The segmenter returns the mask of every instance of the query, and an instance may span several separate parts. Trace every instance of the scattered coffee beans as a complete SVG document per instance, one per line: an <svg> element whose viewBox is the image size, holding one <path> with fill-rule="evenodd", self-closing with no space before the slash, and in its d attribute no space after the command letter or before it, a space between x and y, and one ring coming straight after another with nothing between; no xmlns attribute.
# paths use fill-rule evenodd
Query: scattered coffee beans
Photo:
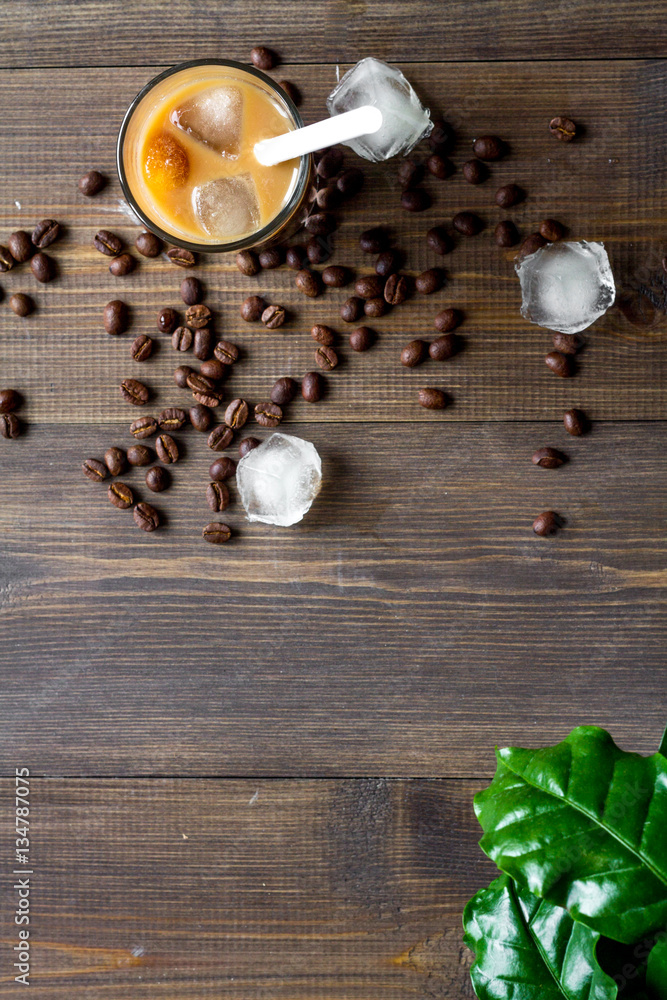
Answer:
<svg viewBox="0 0 667 1000"><path fill-rule="evenodd" d="M558 351L552 351L547 354L545 358L546 365L557 375L561 377L571 377L574 373L574 369L573 360L571 356Z"/></svg>
<svg viewBox="0 0 667 1000"><path fill-rule="evenodd" d="M41 251L39 251L30 259L30 266L34 276L41 283L46 283L50 281L54 275L54 265L51 258Z"/></svg>
<svg viewBox="0 0 667 1000"><path fill-rule="evenodd" d="M344 321L350 323L355 322L363 315L364 309L364 300L356 296L347 299L342 305L340 311L340 315Z"/></svg>
<svg viewBox="0 0 667 1000"><path fill-rule="evenodd" d="M505 153L505 147L503 142L499 137L492 135L478 137L473 143L473 151L475 156L482 160L489 161L495 161L501 158Z"/></svg>
<svg viewBox="0 0 667 1000"><path fill-rule="evenodd" d="M174 350L182 352L188 351L192 347L193 339L193 332L189 327L179 326L174 331L172 335L172 346Z"/></svg>
<svg viewBox="0 0 667 1000"><path fill-rule="evenodd" d="M401 262L401 254L395 250L390 250L380 253L376 261L375 268L376 274L382 277L387 278L399 269Z"/></svg>
<svg viewBox="0 0 667 1000"><path fill-rule="evenodd" d="M343 151L338 147L331 147L324 152L318 162L316 171L319 176L325 179L330 179L336 176L341 169L343 162Z"/></svg>
<svg viewBox="0 0 667 1000"><path fill-rule="evenodd" d="M436 118L433 122L434 127L427 140L428 144L432 150L440 154L451 152L454 148L456 136L451 125L441 119Z"/></svg>
<svg viewBox="0 0 667 1000"><path fill-rule="evenodd" d="M410 212L421 212L427 210L431 204L431 197L426 190L419 188L412 188L402 192L400 204L403 209Z"/></svg>
<svg viewBox="0 0 667 1000"><path fill-rule="evenodd" d="M339 362L338 356L332 347L322 345L316 350L315 359L318 366L324 370L331 370L337 366Z"/></svg>
<svg viewBox="0 0 667 1000"><path fill-rule="evenodd" d="M297 108L301 103L301 94L299 89L293 82L286 80L281 80L278 85L280 86L288 97Z"/></svg>
<svg viewBox="0 0 667 1000"><path fill-rule="evenodd" d="M306 373L302 379L301 388L302 396L306 402L313 403L317 402L323 397L325 386L325 381L319 372L312 371Z"/></svg>
<svg viewBox="0 0 667 1000"><path fill-rule="evenodd" d="M55 241L60 235L61 229L60 225L56 220L44 219L39 222L35 227L31 237L31 241L34 246L40 249L44 249Z"/></svg>
<svg viewBox="0 0 667 1000"><path fill-rule="evenodd" d="M218 389L213 381L203 376L193 372L187 379L187 384L191 391L196 402L211 408L216 408L221 402L224 394Z"/></svg>
<svg viewBox="0 0 667 1000"><path fill-rule="evenodd" d="M349 338L350 347L356 352L364 352L370 349L373 345L375 341L375 334L373 330L366 326L362 326L352 331Z"/></svg>
<svg viewBox="0 0 667 1000"><path fill-rule="evenodd" d="M532 463L540 467L548 469L554 469L559 467L567 461L567 457L561 452L551 447L544 447L537 450L532 457Z"/></svg>
<svg viewBox="0 0 667 1000"><path fill-rule="evenodd" d="M172 247L167 252L167 256L171 263L177 266L187 268L196 266L196 259L194 253L189 250L177 247Z"/></svg>
<svg viewBox="0 0 667 1000"><path fill-rule="evenodd" d="M205 526L202 531L202 537L208 542L214 544L224 544L231 538L231 528L226 524L218 522L213 522Z"/></svg>
<svg viewBox="0 0 667 1000"><path fill-rule="evenodd" d="M399 183L404 190L415 187L422 181L424 174L424 166L411 159L404 159L399 166L397 174Z"/></svg>
<svg viewBox="0 0 667 1000"><path fill-rule="evenodd" d="M159 493L164 491L169 487L171 480L170 473L163 467L159 466L155 466L147 470L145 477L146 486L153 492Z"/></svg>
<svg viewBox="0 0 667 1000"><path fill-rule="evenodd" d="M444 279L442 271L437 268L431 268L418 275L415 280L415 288L419 293L427 295L435 293L442 287Z"/></svg>
<svg viewBox="0 0 667 1000"><path fill-rule="evenodd" d="M248 437L241 440L239 444L239 453L240 457L244 457L248 453L256 448L261 444L260 440L254 437Z"/></svg>
<svg viewBox="0 0 667 1000"><path fill-rule="evenodd" d="M494 234L496 244L501 247L511 247L516 245L519 241L519 234L514 222L505 220L498 223L495 228Z"/></svg>
<svg viewBox="0 0 667 1000"><path fill-rule="evenodd" d="M453 248L453 242L451 238L444 228L440 226L434 226L426 233L426 240L428 247L440 255L444 255L450 252Z"/></svg>
<svg viewBox="0 0 667 1000"><path fill-rule="evenodd" d="M230 496L228 488L222 483L214 481L207 486L206 493L206 497L207 503L210 509L215 512L219 512L225 510L228 506L230 502Z"/></svg>
<svg viewBox="0 0 667 1000"><path fill-rule="evenodd" d="M139 406L147 404L150 394L148 388L142 383L134 379L129 378L122 381L119 388L122 396L126 402Z"/></svg>
<svg viewBox="0 0 667 1000"><path fill-rule="evenodd" d="M561 116L557 116L552 119L549 124L549 130L552 136L562 141L570 141L575 138L576 132L576 125L571 119Z"/></svg>
<svg viewBox="0 0 667 1000"><path fill-rule="evenodd" d="M190 423L196 431L204 433L208 431L212 426L215 420L215 414L210 408L201 404L196 404L190 408L189 413Z"/></svg>
<svg viewBox="0 0 667 1000"><path fill-rule="evenodd" d="M573 436L580 436L586 433L590 428L590 424L584 412L579 409L574 408L565 412L563 419L564 426L567 432Z"/></svg>
<svg viewBox="0 0 667 1000"><path fill-rule="evenodd" d="M132 490L128 485L121 482L117 482L111 484L108 488L108 497L111 503L116 507L120 509L129 509L134 504L134 495Z"/></svg>
<svg viewBox="0 0 667 1000"><path fill-rule="evenodd" d="M286 321L287 316L284 307L277 305L268 305L261 314L261 320L264 326L268 329L277 329L283 326ZM300 275L307 272L299 272Z"/></svg>
<svg viewBox="0 0 667 1000"><path fill-rule="evenodd" d="M268 401L264 401L257 404L254 409L255 420L262 426L267 427L274 427L278 425L282 419L282 409L278 405ZM326 347L322 350L329 350Z"/></svg>
<svg viewBox="0 0 667 1000"><path fill-rule="evenodd" d="M143 334L136 337L131 346L130 352L132 359L138 362L142 362L148 359L152 354L154 346L154 341L148 336Z"/></svg>
<svg viewBox="0 0 667 1000"><path fill-rule="evenodd" d="M10 413L17 409L21 404L21 398L18 392L13 389L4 389L0 391L0 414L4 415L5 414Z"/></svg>
<svg viewBox="0 0 667 1000"><path fill-rule="evenodd" d="M201 303L203 296L203 286L198 278L189 276L182 280L180 287L180 292L182 300L188 306L193 306ZM186 322L188 322L186 314Z"/></svg>
<svg viewBox="0 0 667 1000"><path fill-rule="evenodd" d="M286 263L289 268L297 271L303 269L307 259L308 259L306 251L303 246L292 246L286 250Z"/></svg>
<svg viewBox="0 0 667 1000"><path fill-rule="evenodd" d="M363 232L360 237L359 242L360 247L363 252L371 254L379 254L389 248L389 237L387 232L381 227L375 227Z"/></svg>
<svg viewBox="0 0 667 1000"><path fill-rule="evenodd" d="M221 339L216 345L214 349L214 357L223 363L223 364L230 365L237 361L239 356L239 350L237 346L230 342Z"/></svg>
<svg viewBox="0 0 667 1000"><path fill-rule="evenodd" d="M326 346L332 346L335 341L335 333L330 327L320 324L315 324L311 330L311 337L317 342Z"/></svg>
<svg viewBox="0 0 667 1000"><path fill-rule="evenodd" d="M122 251L122 242L118 236L106 230L99 230L93 238L93 247L106 256L115 257Z"/></svg>
<svg viewBox="0 0 667 1000"><path fill-rule="evenodd" d="M376 274L359 277L355 282L354 287L355 295L362 299L368 299L378 297L383 295L385 284L385 279Z"/></svg>
<svg viewBox="0 0 667 1000"><path fill-rule="evenodd" d="M34 303L30 296L23 293L13 293L9 299L9 306L16 315L23 318L31 314L34 310Z"/></svg>
<svg viewBox="0 0 667 1000"><path fill-rule="evenodd" d="M209 358L200 364L200 374L216 382L223 381L227 376L230 369L225 365L216 358Z"/></svg>
<svg viewBox="0 0 667 1000"><path fill-rule="evenodd" d="M11 255L17 263L23 263L30 259L34 252L35 248L31 239L27 232L19 230L11 234L8 241L8 248Z"/></svg>
<svg viewBox="0 0 667 1000"><path fill-rule="evenodd" d="M209 325L212 319L212 315L210 310L204 303L200 303L189 306L185 312L185 318L187 326L194 330L199 330Z"/></svg>
<svg viewBox="0 0 667 1000"><path fill-rule="evenodd" d="M542 513L537 517L533 523L533 529L534 533L540 536L548 536L556 533L563 523L562 518L555 512L550 510Z"/></svg>
<svg viewBox="0 0 667 1000"><path fill-rule="evenodd" d="M465 180L469 183L475 185L482 183L488 178L489 172L485 164L480 159L473 159L463 164L462 171Z"/></svg>
<svg viewBox="0 0 667 1000"><path fill-rule="evenodd" d="M364 315L370 318L378 318L384 315L388 310L390 308L384 297L380 296L368 299L364 302L363 309Z"/></svg>
<svg viewBox="0 0 667 1000"><path fill-rule="evenodd" d="M117 447L111 447L104 453L104 463L112 476L118 476L127 468L127 457L125 452L121 449Z"/></svg>
<svg viewBox="0 0 667 1000"><path fill-rule="evenodd" d="M454 173L455 169L454 164L447 158L437 153L433 153L426 161L426 166L430 174L439 179L446 179Z"/></svg>
<svg viewBox="0 0 667 1000"><path fill-rule="evenodd" d="M143 256L147 258L155 258L159 256L163 249L163 243L156 235L148 231L144 231L138 235L135 244L137 251Z"/></svg>
<svg viewBox="0 0 667 1000"><path fill-rule="evenodd" d="M291 402L297 394L299 389L298 383L292 377L281 377L275 382L270 394L270 401L280 406L283 406ZM331 350L327 347L323 347L322 350Z"/></svg>
<svg viewBox="0 0 667 1000"><path fill-rule="evenodd" d="M559 332L554 332L553 337L553 342L555 350L567 355L576 355L583 346L584 342L583 337L579 334L567 334Z"/></svg>
<svg viewBox="0 0 667 1000"><path fill-rule="evenodd" d="M122 253L112 261L112 262L109 266L110 273L115 276L122 277L131 273L135 267L135 260L129 253Z"/></svg>
<svg viewBox="0 0 667 1000"><path fill-rule="evenodd" d="M353 166L343 171L337 179L336 185L342 196L345 198L351 197L361 190L364 184L364 175L362 170Z"/></svg>
<svg viewBox="0 0 667 1000"><path fill-rule="evenodd" d="M226 456L222 456L214 461L209 468L209 473L211 480L221 482L230 478L235 474L236 468L236 464L234 460Z"/></svg>
<svg viewBox="0 0 667 1000"><path fill-rule="evenodd" d="M249 414L249 410L248 405L245 400L239 398L231 401L228 405L225 412L224 421L230 429L237 430L244 426L247 421Z"/></svg>
<svg viewBox="0 0 667 1000"><path fill-rule="evenodd" d="M394 273L388 277L384 286L384 291L383 296L388 305L401 305L408 297L410 292L410 288L408 280L405 276Z"/></svg>
<svg viewBox="0 0 667 1000"><path fill-rule="evenodd" d="M304 224L305 229L314 236L328 236L336 230L338 224L334 216L328 213L322 212L310 214Z"/></svg>
<svg viewBox="0 0 667 1000"><path fill-rule="evenodd" d="M499 188L496 193L495 198L496 204L502 208L510 208L520 203L525 197L525 192L517 185L513 183L509 183Z"/></svg>
<svg viewBox="0 0 667 1000"><path fill-rule="evenodd" d="M233 430L225 424L220 424L212 429L207 438L207 444L210 449L216 451L224 451L231 443L233 439Z"/></svg>
<svg viewBox="0 0 667 1000"><path fill-rule="evenodd" d="M428 351L429 345L424 341L420 339L415 339L406 345L401 352L400 359L402 364L407 367L414 367L423 362L428 356Z"/></svg>
<svg viewBox="0 0 667 1000"><path fill-rule="evenodd" d="M284 261L284 250L280 247L273 247L261 251L258 257L259 263L262 269L275 269L281 266Z"/></svg>
<svg viewBox="0 0 667 1000"><path fill-rule="evenodd" d="M107 479L108 471L106 466L103 462L96 459L87 459L82 464L82 469L85 476L94 482L99 482ZM9 416L14 416L10 414Z"/></svg>
<svg viewBox="0 0 667 1000"><path fill-rule="evenodd" d="M159 460L166 464L172 464L178 461L179 457L179 450L176 441L168 434L165 433L158 436L155 447Z"/></svg>
<svg viewBox="0 0 667 1000"><path fill-rule="evenodd" d="M171 334L176 328L178 324L178 314L172 307L166 307L159 312L157 320L157 327L160 332L166 334Z"/></svg>
<svg viewBox="0 0 667 1000"><path fill-rule="evenodd" d="M169 407L162 410L157 419L160 429L167 432L179 430L183 428L188 421L188 417L186 413L182 408L174 407Z"/></svg>
<svg viewBox="0 0 667 1000"><path fill-rule="evenodd" d="M127 460L130 465L138 467L149 465L153 459L153 453L151 449L143 445L132 445L127 450Z"/></svg>
<svg viewBox="0 0 667 1000"><path fill-rule="evenodd" d="M468 211L463 211L454 216L452 222L454 228L463 235L468 236L472 236L476 235L484 229L484 223L480 217L475 213Z"/></svg>
<svg viewBox="0 0 667 1000"><path fill-rule="evenodd" d="M103 314L104 327L107 333L111 335L120 335L126 331L129 323L129 311L127 305L120 300L113 300L106 304Z"/></svg>
<svg viewBox="0 0 667 1000"><path fill-rule="evenodd" d="M275 52L264 46L255 46L251 51L250 56L252 64L261 70L268 71L274 68L278 62L278 58Z"/></svg>
<svg viewBox="0 0 667 1000"><path fill-rule="evenodd" d="M447 333L457 328L461 323L463 319L463 315L461 311L455 308L449 307L440 311L434 318L434 325L437 330L442 333Z"/></svg>
<svg viewBox="0 0 667 1000"><path fill-rule="evenodd" d="M141 440L152 436L158 432L158 424L154 417L146 416L133 421L130 427L130 433L137 439Z"/></svg>
<svg viewBox="0 0 667 1000"><path fill-rule="evenodd" d="M14 413L0 414L0 436L6 439L14 439L20 436L21 430L21 426L20 422ZM88 478L94 478L92 476Z"/></svg>
<svg viewBox="0 0 667 1000"><path fill-rule="evenodd" d="M437 388L428 387L419 389L418 394L418 400L420 405L425 408L438 410L446 408L447 402L447 397L445 393Z"/></svg>
<svg viewBox="0 0 667 1000"><path fill-rule="evenodd" d="M536 232L529 235L522 243L519 252L519 256L522 258L530 255L542 247L546 245L546 241L540 233Z"/></svg>
<svg viewBox="0 0 667 1000"><path fill-rule="evenodd" d="M539 233L544 239L550 242L554 242L562 239L565 234L565 228L559 221L552 219L544 219L539 226Z"/></svg>
<svg viewBox="0 0 667 1000"><path fill-rule="evenodd" d="M194 374L194 369L186 365L181 365L176 368L174 372L174 383L180 388L184 389L188 387L187 382L188 377L192 374Z"/></svg>
<svg viewBox="0 0 667 1000"><path fill-rule="evenodd" d="M154 507L148 503L142 502L135 506L133 513L134 519L138 527L147 532L151 532L157 529L160 523L160 518L158 513Z"/></svg>
<svg viewBox="0 0 667 1000"><path fill-rule="evenodd" d="M243 319L248 322L256 322L260 320L264 311L268 307L264 299L256 295L253 295L246 298L243 302L240 308L240 314Z"/></svg>
<svg viewBox="0 0 667 1000"><path fill-rule="evenodd" d="M346 267L340 266L329 266L323 269L321 276L323 282L327 287L340 288L349 284L352 279L352 274Z"/></svg>
<svg viewBox="0 0 667 1000"><path fill-rule="evenodd" d="M101 173L96 170L90 170L81 177L78 183L79 190L84 196L91 197L96 195L106 186L107 180Z"/></svg>
<svg viewBox="0 0 667 1000"><path fill-rule="evenodd" d="M240 252L236 256L236 263L237 267L241 273L247 276L255 276L260 270L260 264L256 253L251 250L245 250Z"/></svg>
<svg viewBox="0 0 667 1000"><path fill-rule="evenodd" d="M313 298L318 296L321 292L321 282L318 274L307 269L303 269L295 274L295 284L297 289L307 296Z"/></svg>
<svg viewBox="0 0 667 1000"><path fill-rule="evenodd" d="M429 355L433 360L440 361L448 360L458 351L458 339L454 333L446 333L432 342L429 346Z"/></svg>
<svg viewBox="0 0 667 1000"><path fill-rule="evenodd" d="M205 362L210 358L213 350L214 342L214 336L212 330L206 327L201 329L196 329L194 333L193 344L193 354L200 361Z"/></svg>

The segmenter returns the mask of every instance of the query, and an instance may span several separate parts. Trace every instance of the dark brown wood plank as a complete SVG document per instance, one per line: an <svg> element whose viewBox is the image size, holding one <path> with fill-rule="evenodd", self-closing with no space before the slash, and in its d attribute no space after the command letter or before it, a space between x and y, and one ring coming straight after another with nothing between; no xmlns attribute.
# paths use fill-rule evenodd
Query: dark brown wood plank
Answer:
<svg viewBox="0 0 667 1000"><path fill-rule="evenodd" d="M147 65L159 57L168 63L207 56L247 60L252 45L271 44L286 60L309 63L356 60L370 54L385 59L456 61L462 60L661 57L667 44L663 7L655 0L614 0L602 6L589 0L544 5L537 0L516 0L511 4L481 0L422 0L418 3L398 3L393 0L330 0L314 5L306 0L291 0L286 4L270 0L258 8L241 0L229 0L222 6L213 0L186 3L146 0L139 5L126 0L111 4L102 0L52 0L41 4L15 0L5 4L5 25L0 44L0 65L9 67L79 65L86 66Z"/></svg>
<svg viewBox="0 0 667 1000"><path fill-rule="evenodd" d="M473 997L468 972L470 954L462 944L461 914L467 898L491 880L495 871L476 846L479 833L472 809L472 797L479 787L471 782L362 780L340 781L30 781L33 856L30 995L57 1000L84 992L87 1000L130 995L137 998L158 995L165 1000L227 996L247 1000L318 997L350 1000ZM2 828L5 844L12 843L13 781L3 781ZM22 989L5 964L1 982L4 996L19 997ZM13 946L15 932L8 928L4 944Z"/></svg>
<svg viewBox="0 0 667 1000"><path fill-rule="evenodd" d="M0 681L0 766L6 775L19 759L38 774L304 775L487 776L494 770L493 745L556 742L575 724L604 724L621 741L648 752L658 744L665 722L665 515L667 424L596 424L590 436L569 440L560 424L476 424L291 426L314 442L323 455L325 488L308 516L291 530L248 524L236 502L223 515L238 535L225 547L206 546L199 534L211 516L203 498L210 456L201 435L180 435L188 460L174 467L173 490L154 498L142 488L140 469L127 478L166 515L166 528L147 537L106 500L106 489L82 478L78 463L128 439L120 427L37 426L16 442L1 442ZM554 539L539 539L531 531L532 518L549 507L565 515L568 526ZM534 468L529 456L546 443L568 452L570 463L555 472Z"/></svg>

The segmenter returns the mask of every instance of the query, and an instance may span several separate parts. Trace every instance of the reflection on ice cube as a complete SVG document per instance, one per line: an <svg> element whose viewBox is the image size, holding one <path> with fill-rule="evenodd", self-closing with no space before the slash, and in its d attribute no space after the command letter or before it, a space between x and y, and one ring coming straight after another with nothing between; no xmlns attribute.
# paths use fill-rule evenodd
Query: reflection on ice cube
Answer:
<svg viewBox="0 0 667 1000"><path fill-rule="evenodd" d="M195 187L192 194L194 213L203 228L210 236L226 241L243 236L258 228L260 220L259 206L254 182L249 173L237 176L220 178Z"/></svg>
<svg viewBox="0 0 667 1000"><path fill-rule="evenodd" d="M238 462L236 473L236 483L249 520L282 526L288 526L300 521L310 508L321 487L321 461L318 453L311 443L295 436L275 433L259 446L251 451Z"/></svg>
<svg viewBox="0 0 667 1000"><path fill-rule="evenodd" d="M581 332L603 315L615 300L615 284L607 253L602 243L582 241L550 243L515 264L520 281L522 293L521 314L533 323L551 330L569 334Z"/></svg>
<svg viewBox="0 0 667 1000"><path fill-rule="evenodd" d="M428 110L423 108L411 85L400 70L369 56L358 63L344 75L327 99L327 107L331 115L337 115L364 105L372 105L380 108L384 118L382 127L375 133L350 140L345 143L361 156L375 162L385 160L400 153L407 154L420 140L431 132L433 126L430 120Z"/></svg>
<svg viewBox="0 0 667 1000"><path fill-rule="evenodd" d="M173 124L227 157L236 158L239 154L243 107L243 97L239 88L231 86L218 86L199 93L172 111L170 119Z"/></svg>

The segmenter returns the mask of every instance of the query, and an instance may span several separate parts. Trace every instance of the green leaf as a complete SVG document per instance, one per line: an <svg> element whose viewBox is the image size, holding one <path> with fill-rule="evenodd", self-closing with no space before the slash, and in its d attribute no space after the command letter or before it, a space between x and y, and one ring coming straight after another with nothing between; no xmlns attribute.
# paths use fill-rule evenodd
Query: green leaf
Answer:
<svg viewBox="0 0 667 1000"><path fill-rule="evenodd" d="M613 980L598 965L595 949L600 936L583 925L575 922L566 911L534 896L503 875L473 897L464 910L465 943L475 952L476 959L471 969L471 976L477 997L486 1000L615 1000L618 990Z"/></svg>
<svg viewBox="0 0 667 1000"><path fill-rule="evenodd" d="M658 754L648 758L621 751L605 731L596 727L579 727L557 746L538 750L511 748L497 751L498 769L491 785L475 797L475 810L484 832L480 846L495 863L529 891L567 909L576 920L617 941L631 943L667 925L667 759Z"/></svg>
<svg viewBox="0 0 667 1000"><path fill-rule="evenodd" d="M662 739L659 751L661 755L667 758L667 728L666 728Z"/></svg>
<svg viewBox="0 0 667 1000"><path fill-rule="evenodd" d="M667 1000L667 934L663 931L659 936L657 941L650 953L648 960L646 982L652 1000Z"/></svg>

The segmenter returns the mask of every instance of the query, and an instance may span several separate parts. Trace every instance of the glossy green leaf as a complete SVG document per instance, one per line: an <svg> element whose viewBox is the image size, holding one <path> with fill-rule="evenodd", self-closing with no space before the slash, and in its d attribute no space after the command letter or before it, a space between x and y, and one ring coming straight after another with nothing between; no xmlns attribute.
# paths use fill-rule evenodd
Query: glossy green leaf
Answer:
<svg viewBox="0 0 667 1000"><path fill-rule="evenodd" d="M662 739L659 751L661 755L667 758L667 728L666 728Z"/></svg>
<svg viewBox="0 0 667 1000"><path fill-rule="evenodd" d="M667 933L662 931L650 954L648 960L646 982L652 1000L667 1000Z"/></svg>
<svg viewBox="0 0 667 1000"><path fill-rule="evenodd" d="M575 729L560 745L539 750L512 748L497 751L498 769L491 785L475 797L475 810L484 832L480 846L499 867L531 892L567 909L576 920L615 940L629 944L667 925L667 759L659 754L647 758L620 750L605 731L593 726Z"/></svg>
<svg viewBox="0 0 667 1000"><path fill-rule="evenodd" d="M471 976L477 997L483 1000L614 1000L618 991L613 979L604 973L597 962L595 950L600 936L583 925L575 922L566 911L534 896L516 885L508 876L503 875L473 897L464 911L465 942L477 957L471 969Z"/></svg>

